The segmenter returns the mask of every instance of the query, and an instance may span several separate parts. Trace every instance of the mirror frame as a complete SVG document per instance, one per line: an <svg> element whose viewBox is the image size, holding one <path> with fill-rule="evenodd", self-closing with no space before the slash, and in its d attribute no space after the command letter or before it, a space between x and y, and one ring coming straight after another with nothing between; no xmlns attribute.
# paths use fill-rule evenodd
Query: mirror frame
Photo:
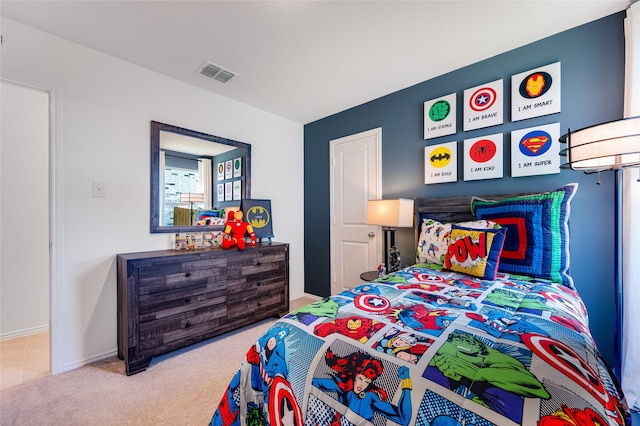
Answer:
<svg viewBox="0 0 640 426"><path fill-rule="evenodd" d="M160 225L159 220L159 213L160 208L159 204L160 194L159 182L160 164L160 135L162 131L174 133L234 147L246 150L246 156L244 160L245 177L244 184L244 193L243 198L250 199L251 163L251 145L246 143L224 138L155 121L151 121L150 129L151 141L150 195L151 206L150 211L150 233L173 233L218 231L224 229L224 225L198 226L176 226Z"/></svg>

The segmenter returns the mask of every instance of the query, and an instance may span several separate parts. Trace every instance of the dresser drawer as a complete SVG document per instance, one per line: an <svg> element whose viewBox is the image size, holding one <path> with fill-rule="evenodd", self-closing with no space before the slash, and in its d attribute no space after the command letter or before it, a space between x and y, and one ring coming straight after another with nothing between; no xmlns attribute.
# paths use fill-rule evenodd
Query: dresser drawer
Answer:
<svg viewBox="0 0 640 426"><path fill-rule="evenodd" d="M227 278L244 277L249 277L254 275L258 275L275 270L280 270L284 271L287 257L287 253L281 249L279 250L274 248L257 251L253 251L249 249L245 252L237 255L232 258L228 259L227 268Z"/></svg>
<svg viewBox="0 0 640 426"><path fill-rule="evenodd" d="M285 288L281 287L280 289L266 292L256 293L245 293L244 296L227 302L227 318L229 322L233 322L237 320L253 316L263 318L280 313L285 302L287 292Z"/></svg>
<svg viewBox="0 0 640 426"><path fill-rule="evenodd" d="M201 340L202 335L226 323L227 307L223 297L216 303L199 307L172 315L145 322L140 322L139 335L139 347L141 351L148 351L157 348L164 352L174 347L181 347L194 341Z"/></svg>
<svg viewBox="0 0 640 426"><path fill-rule="evenodd" d="M223 284L217 291L210 291L210 288L204 287L195 289L191 288L175 291L161 293L157 293L153 295L139 298L138 311L139 319L140 323L151 321L168 317L182 313L220 304L225 304L227 299L227 295Z"/></svg>
<svg viewBox="0 0 640 426"><path fill-rule="evenodd" d="M176 289L190 288L197 286L224 285L226 278L226 267L227 262L225 258L208 259L180 262L160 262L138 268L138 294L142 296L147 294L162 293Z"/></svg>
<svg viewBox="0 0 640 426"><path fill-rule="evenodd" d="M227 266L227 290L230 301L241 297L248 293L252 294L266 292L281 288L286 285L287 275L287 253L283 250L266 250L256 253L247 253L230 260Z"/></svg>
<svg viewBox="0 0 640 426"><path fill-rule="evenodd" d="M247 295L251 295L283 289L286 285L286 276L284 272L279 270L277 271L270 271L270 273L261 275L256 279L250 279L247 277L241 277L227 281L227 294L229 301L244 297Z"/></svg>

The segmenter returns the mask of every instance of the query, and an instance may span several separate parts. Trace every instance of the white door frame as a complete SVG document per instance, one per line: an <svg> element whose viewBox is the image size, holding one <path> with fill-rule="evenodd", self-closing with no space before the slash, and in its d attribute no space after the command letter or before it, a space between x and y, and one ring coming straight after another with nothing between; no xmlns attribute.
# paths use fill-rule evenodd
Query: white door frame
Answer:
<svg viewBox="0 0 640 426"><path fill-rule="evenodd" d="M59 324L58 319L60 315L58 307L62 306L58 301L58 283L62 281L62 267L61 263L63 242L62 201L62 175L61 118L62 87L51 82L43 82L12 71L3 70L0 79L9 83L49 93L49 231L49 370L52 375L64 372L59 357L63 344L59 341L61 336L54 324Z"/></svg>
<svg viewBox="0 0 640 426"><path fill-rule="evenodd" d="M335 164L334 151L337 144L349 143L348 139L358 140L372 135L376 136L376 150L377 154L376 171L377 180L375 184L375 193L374 198L377 199L381 198L382 192L381 185L382 177L382 127L372 129L335 139L330 141L330 157L329 161L330 175L330 260L331 294L335 294L343 290L342 288L334 288L336 283L336 263L334 259L335 235L334 226L336 221L335 216L334 184L335 182ZM382 234L378 231L375 239L376 249L376 253L380 254L381 246L380 238L376 237Z"/></svg>

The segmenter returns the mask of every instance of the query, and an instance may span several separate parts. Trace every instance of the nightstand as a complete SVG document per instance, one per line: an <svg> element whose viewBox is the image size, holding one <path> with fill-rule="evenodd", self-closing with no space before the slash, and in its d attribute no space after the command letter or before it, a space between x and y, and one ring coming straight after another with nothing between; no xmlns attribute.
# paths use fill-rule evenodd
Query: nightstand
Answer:
<svg viewBox="0 0 640 426"><path fill-rule="evenodd" d="M360 274L360 278L365 281L370 282L368 281L373 281L378 278L378 271L368 271Z"/></svg>

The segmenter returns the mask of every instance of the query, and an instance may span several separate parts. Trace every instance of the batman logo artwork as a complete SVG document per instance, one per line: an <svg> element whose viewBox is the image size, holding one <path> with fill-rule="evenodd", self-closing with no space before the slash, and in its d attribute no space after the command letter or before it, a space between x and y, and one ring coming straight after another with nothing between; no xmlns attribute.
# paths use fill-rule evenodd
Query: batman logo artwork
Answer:
<svg viewBox="0 0 640 426"><path fill-rule="evenodd" d="M443 160L448 160L450 159L450 155L449 154L445 154L439 153L441 154L434 155L431 157L431 161L434 162L440 161Z"/></svg>
<svg viewBox="0 0 640 426"><path fill-rule="evenodd" d="M269 222L270 218L269 213L266 209L261 206L252 206L248 211L246 216L249 223L256 229L265 227Z"/></svg>
<svg viewBox="0 0 640 426"><path fill-rule="evenodd" d="M440 168L447 166L450 162L452 158L452 153L448 148L444 147L439 147L430 152L429 158L429 163L434 167Z"/></svg>

